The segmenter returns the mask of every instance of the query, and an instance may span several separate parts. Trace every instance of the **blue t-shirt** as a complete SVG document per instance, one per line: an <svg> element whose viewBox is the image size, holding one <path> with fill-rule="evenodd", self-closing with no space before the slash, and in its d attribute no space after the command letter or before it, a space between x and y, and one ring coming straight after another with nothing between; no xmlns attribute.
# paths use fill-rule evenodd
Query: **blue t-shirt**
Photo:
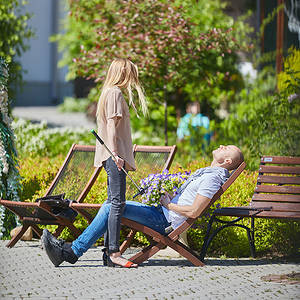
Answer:
<svg viewBox="0 0 300 300"><path fill-rule="evenodd" d="M189 125L190 125L195 128L198 127L203 127L208 130L209 128L209 118L205 116L200 113L196 115L194 115L190 113L189 113L184 116L181 119L178 126L177 131L177 138L182 139L186 136L190 136L191 134L189 130ZM208 133L204 135L204 140L205 138L208 142L210 139L210 134Z"/></svg>
<svg viewBox="0 0 300 300"><path fill-rule="evenodd" d="M198 170L192 174L182 186L182 187L178 189L178 194L170 202L180 205L192 205L197 195L198 194L206 197L211 199L229 177L229 172L227 169L220 167L207 167ZM171 224L174 230L175 229L180 226L187 218L179 213L169 210L163 207L163 211L167 219Z"/></svg>

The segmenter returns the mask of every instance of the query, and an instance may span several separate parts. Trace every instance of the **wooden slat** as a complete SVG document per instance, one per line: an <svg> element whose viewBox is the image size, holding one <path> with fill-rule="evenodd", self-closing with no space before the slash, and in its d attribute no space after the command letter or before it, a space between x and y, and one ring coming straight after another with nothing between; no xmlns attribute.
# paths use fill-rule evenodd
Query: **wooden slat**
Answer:
<svg viewBox="0 0 300 300"><path fill-rule="evenodd" d="M71 208L78 209L94 209L96 210L101 208L102 204L92 203L78 203L72 202L70 205Z"/></svg>
<svg viewBox="0 0 300 300"><path fill-rule="evenodd" d="M271 211L286 211L284 212L291 211L295 211L300 212L300 202L296 203L291 203L273 202L261 202L254 204L255 202L252 203L252 208L258 207L268 207L268 206L272 207Z"/></svg>
<svg viewBox="0 0 300 300"><path fill-rule="evenodd" d="M261 163L279 164L300 164L300 157L276 156L262 156L261 159Z"/></svg>
<svg viewBox="0 0 300 300"><path fill-rule="evenodd" d="M264 218L273 218L278 219L299 220L300 218L300 212L289 212L271 211L263 211L255 215L255 217Z"/></svg>
<svg viewBox="0 0 300 300"><path fill-rule="evenodd" d="M93 145L81 145L75 144L73 150L78 151L91 152L95 152L95 146Z"/></svg>
<svg viewBox="0 0 300 300"><path fill-rule="evenodd" d="M259 183L263 183L286 184L300 184L300 177L298 176L273 176L263 175L259 175L257 179L258 184Z"/></svg>
<svg viewBox="0 0 300 300"><path fill-rule="evenodd" d="M139 145L135 145L134 150L136 152L156 152L165 153L169 153L173 150L174 146L155 146Z"/></svg>
<svg viewBox="0 0 300 300"><path fill-rule="evenodd" d="M235 170L223 185L222 188L221 187L223 194L242 172L245 168L246 167L246 163L244 162L242 162L239 167ZM215 195L214 198L216 197Z"/></svg>
<svg viewBox="0 0 300 300"><path fill-rule="evenodd" d="M175 145L171 146L173 148L171 148L169 156L165 164L164 169L170 170L169 169L173 161L175 154L177 150L177 146Z"/></svg>
<svg viewBox="0 0 300 300"><path fill-rule="evenodd" d="M93 185L96 180L97 179L100 172L102 168L102 166L100 167L95 167L95 169L88 182L79 196L76 200L78 203L83 202Z"/></svg>
<svg viewBox="0 0 300 300"><path fill-rule="evenodd" d="M300 202L300 195L289 195L271 194L260 194L255 193L253 196L252 201L256 201L256 202L260 201L264 201L285 202Z"/></svg>
<svg viewBox="0 0 300 300"><path fill-rule="evenodd" d="M291 194L300 194L300 187L288 186L281 186L263 185L257 185L255 189L255 192L261 192L272 193Z"/></svg>
<svg viewBox="0 0 300 300"><path fill-rule="evenodd" d="M213 213L217 216L221 216L242 217L251 217L251 216L255 217L270 218L283 219L287 219L289 220L294 219L296 220L300 218L300 212L298 211L287 211L265 210L259 211L243 209L243 206L240 210L238 206L233 208L225 209L218 209Z"/></svg>
<svg viewBox="0 0 300 300"><path fill-rule="evenodd" d="M271 166L261 165L260 164L259 173L266 173L283 174L295 174L300 175L300 167L288 166Z"/></svg>

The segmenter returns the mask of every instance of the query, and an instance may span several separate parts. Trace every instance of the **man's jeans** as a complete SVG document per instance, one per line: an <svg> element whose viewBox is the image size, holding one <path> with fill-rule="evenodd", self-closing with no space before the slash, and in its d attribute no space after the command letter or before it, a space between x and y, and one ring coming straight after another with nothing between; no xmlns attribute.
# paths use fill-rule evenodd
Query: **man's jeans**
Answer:
<svg viewBox="0 0 300 300"><path fill-rule="evenodd" d="M165 234L165 228L169 226L170 224L166 219L164 215L160 206L159 207L149 206L138 202L132 201L126 201L126 205L124 210L123 217L130 219L153 229L161 233L161 234ZM105 203L100 209L92 222L85 230L72 244L72 249L76 255L78 257L82 256L105 232L107 228L109 213L111 209L111 203Z"/></svg>

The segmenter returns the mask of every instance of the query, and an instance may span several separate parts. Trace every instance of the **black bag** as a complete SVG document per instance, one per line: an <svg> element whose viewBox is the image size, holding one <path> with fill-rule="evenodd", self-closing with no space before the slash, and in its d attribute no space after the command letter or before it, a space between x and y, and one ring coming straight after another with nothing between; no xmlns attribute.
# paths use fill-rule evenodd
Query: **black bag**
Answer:
<svg viewBox="0 0 300 300"><path fill-rule="evenodd" d="M68 199L64 199L65 195L65 193L62 194L56 195L51 195L36 199L35 202L39 202L39 201L43 202L48 205L51 209L51 212L56 216L57 216L68 219L72 222L78 214L76 211L69 207L70 202L76 202L76 201Z"/></svg>

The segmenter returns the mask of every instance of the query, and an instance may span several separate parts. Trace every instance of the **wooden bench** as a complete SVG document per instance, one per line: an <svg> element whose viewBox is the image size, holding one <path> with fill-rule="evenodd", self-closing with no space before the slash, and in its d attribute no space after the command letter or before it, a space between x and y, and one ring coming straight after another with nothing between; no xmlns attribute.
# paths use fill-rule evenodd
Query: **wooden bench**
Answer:
<svg viewBox="0 0 300 300"><path fill-rule="evenodd" d="M209 222L200 257L203 261L210 243L219 232L225 228L232 226L243 228L247 231L251 254L255 258L255 244L254 238L255 232L254 228L255 218L271 218L289 220L300 220L300 157L272 156L263 156L261 160L257 182L253 196L249 206L245 207L225 207L215 210ZM242 224L236 223L246 217L251 217L251 228ZM230 221L219 219L224 216L238 217ZM212 226L214 222L223 224L212 232Z"/></svg>

